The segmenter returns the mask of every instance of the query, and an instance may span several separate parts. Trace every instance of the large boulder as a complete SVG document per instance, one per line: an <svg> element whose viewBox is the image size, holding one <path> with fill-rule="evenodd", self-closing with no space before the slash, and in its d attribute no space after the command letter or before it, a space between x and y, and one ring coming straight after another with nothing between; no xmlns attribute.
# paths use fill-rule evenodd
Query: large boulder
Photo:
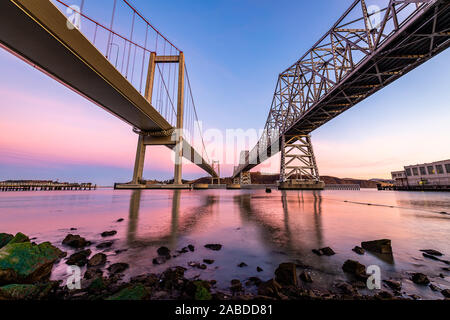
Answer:
<svg viewBox="0 0 450 320"><path fill-rule="evenodd" d="M14 237L12 234L2 233L0 233L0 249L2 248L10 242Z"/></svg>
<svg viewBox="0 0 450 320"><path fill-rule="evenodd" d="M275 272L275 280L280 284L290 286L288 285L296 286L298 282L297 280L296 265L293 263L281 263Z"/></svg>
<svg viewBox="0 0 450 320"><path fill-rule="evenodd" d="M361 243L361 247L365 250L383 254L392 254L391 240L387 239L380 239L382 240L378 240L363 242Z"/></svg>
<svg viewBox="0 0 450 320"><path fill-rule="evenodd" d="M55 262L64 256L63 252L49 243L49 241L38 245L28 242L16 243L11 241L0 250L0 285L15 284L32 284L44 280L48 280Z"/></svg>

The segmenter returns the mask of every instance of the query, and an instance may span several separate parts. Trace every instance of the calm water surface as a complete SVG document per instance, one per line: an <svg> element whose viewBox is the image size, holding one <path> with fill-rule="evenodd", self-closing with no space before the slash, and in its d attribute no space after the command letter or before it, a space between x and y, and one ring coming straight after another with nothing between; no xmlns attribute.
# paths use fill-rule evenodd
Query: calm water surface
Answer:
<svg viewBox="0 0 450 320"><path fill-rule="evenodd" d="M257 276L264 280L270 279L279 263L293 261L308 265L314 279L313 288L331 288L334 281L347 279L341 268L346 259L355 259L366 265L380 265L383 279L402 279L404 291L408 294L417 294L425 298L442 298L441 294L415 285L408 280L410 272L422 272L428 275L432 282L443 288L450 288L450 273L441 269L449 266L441 262L425 259L419 249L436 249L445 254L444 259L450 260L450 193L397 192L369 190L353 191L274 191L267 195L264 190L244 190L154 191L115 191L111 189L102 189L94 191L21 192L0 192L0 232L15 233L19 231L36 238L36 242L49 241L61 247L61 242L73 227L79 229L71 233L79 234L96 244L103 242L100 232L117 229L118 234L111 238L115 245L106 251L109 263L126 262L131 265L127 277L164 270L168 267L178 265L187 267L187 262L213 258L216 262L205 270L188 268L187 278L217 279L219 288L227 288L231 279L244 280L251 276ZM391 259L370 254L358 255L350 250L362 241L391 238L394 253ZM154 266L152 262L157 248L164 245L173 250L178 250L192 243L196 248L195 252L182 255L161 266ZM310 250L331 246L338 253L331 257L317 257ZM52 278L64 279L66 267L63 261L54 268ZM221 243L224 249L217 252L202 247L208 243ZM265 270L260 273L255 272L258 265ZM119 249L128 249L118 255L114 252ZM236 267L244 261L249 267ZM114 222L123 217L125 222Z"/></svg>

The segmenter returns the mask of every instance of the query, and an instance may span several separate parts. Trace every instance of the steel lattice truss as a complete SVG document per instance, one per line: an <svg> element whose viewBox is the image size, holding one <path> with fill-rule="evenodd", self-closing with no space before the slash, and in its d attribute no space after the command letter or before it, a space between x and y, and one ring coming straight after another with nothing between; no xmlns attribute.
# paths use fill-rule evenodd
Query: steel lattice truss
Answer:
<svg viewBox="0 0 450 320"><path fill-rule="evenodd" d="M234 173L234 177L242 171L250 169L278 152L280 137L284 134L308 134L325 123L444 50L450 45L450 8L449 0L431 0L427 1L409 0L379 0L375 1L363 0L356 0L344 14L324 36L299 60L279 75L278 80L264 132L255 148L250 153L249 162L239 164Z"/></svg>

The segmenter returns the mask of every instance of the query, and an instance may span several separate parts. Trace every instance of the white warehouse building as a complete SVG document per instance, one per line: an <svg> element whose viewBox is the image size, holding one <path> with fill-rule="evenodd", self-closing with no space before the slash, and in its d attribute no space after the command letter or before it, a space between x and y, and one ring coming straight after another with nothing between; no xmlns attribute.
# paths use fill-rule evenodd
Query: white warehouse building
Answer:
<svg viewBox="0 0 450 320"><path fill-rule="evenodd" d="M395 171L391 173L394 182L394 186L398 189L450 189L450 158L449 160L437 161L436 162L405 166L403 171Z"/></svg>

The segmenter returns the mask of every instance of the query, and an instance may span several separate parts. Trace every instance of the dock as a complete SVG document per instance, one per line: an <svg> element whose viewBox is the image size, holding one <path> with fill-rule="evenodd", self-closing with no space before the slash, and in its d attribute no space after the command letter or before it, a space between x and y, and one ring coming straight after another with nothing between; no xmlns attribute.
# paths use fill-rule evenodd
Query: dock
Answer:
<svg viewBox="0 0 450 320"><path fill-rule="evenodd" d="M11 182L8 181L4 182L0 182L0 191L4 192L13 191L54 191L85 190L93 190L97 189L97 185L90 183L69 183L65 182L61 183L60 182L42 181L35 181Z"/></svg>

